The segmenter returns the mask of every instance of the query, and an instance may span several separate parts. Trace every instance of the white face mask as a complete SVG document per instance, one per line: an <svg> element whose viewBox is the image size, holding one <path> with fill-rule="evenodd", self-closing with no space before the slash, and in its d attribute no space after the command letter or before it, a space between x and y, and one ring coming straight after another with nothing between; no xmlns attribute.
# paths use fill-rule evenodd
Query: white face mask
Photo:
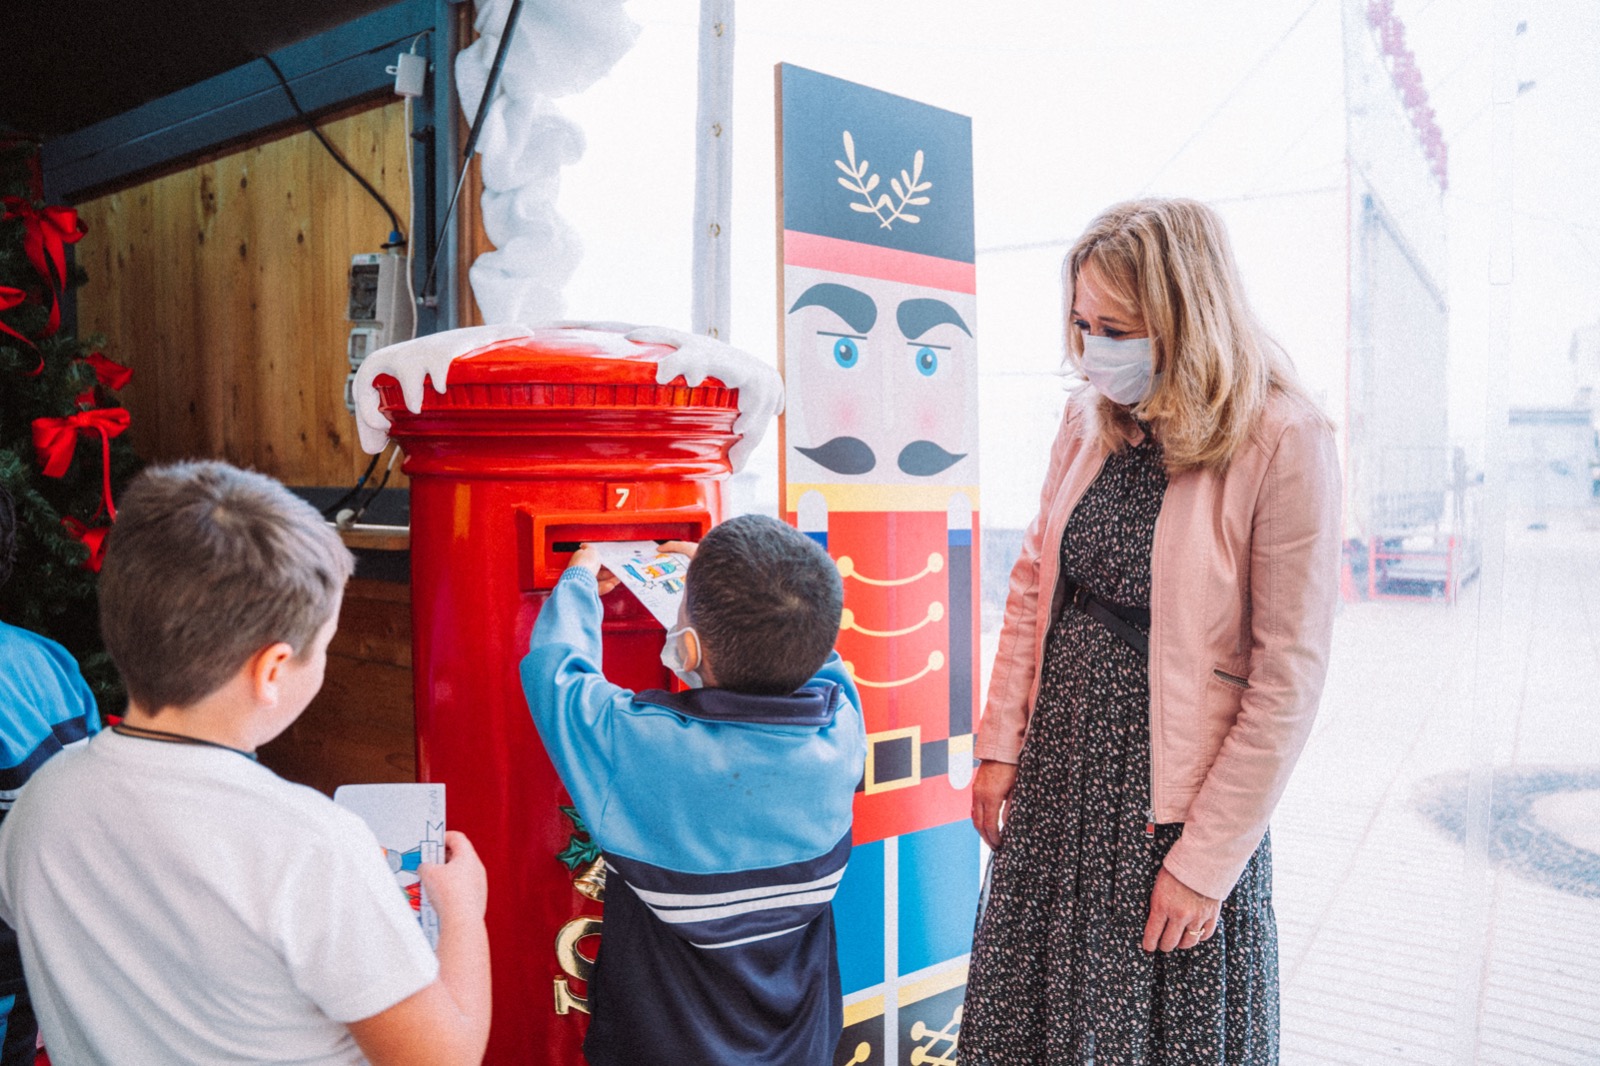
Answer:
<svg viewBox="0 0 1600 1066"><path fill-rule="evenodd" d="M1152 390L1153 374L1153 355L1150 337L1117 339L1083 333L1082 367L1083 372L1092 385L1106 397L1119 404L1134 405L1148 398Z"/></svg>
<svg viewBox="0 0 1600 1066"><path fill-rule="evenodd" d="M688 687L696 689L703 687L703 680L695 668L700 664L700 640L698 632L691 625L677 625L667 631L664 645L660 658L662 664L672 671ZM690 645L690 637L693 641L692 651Z"/></svg>

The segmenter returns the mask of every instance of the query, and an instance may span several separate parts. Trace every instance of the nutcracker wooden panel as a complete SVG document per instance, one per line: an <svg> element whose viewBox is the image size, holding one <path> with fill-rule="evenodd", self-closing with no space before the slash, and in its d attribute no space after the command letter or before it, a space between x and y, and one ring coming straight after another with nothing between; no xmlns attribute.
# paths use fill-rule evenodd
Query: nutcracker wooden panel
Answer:
<svg viewBox="0 0 1600 1066"><path fill-rule="evenodd" d="M953 1064L979 881L979 840L969 821L978 634L977 350L970 119L950 112L797 67L778 67L781 279L779 311L787 405L781 431L780 470L785 515L829 550L843 575L846 607L837 647L860 688L870 744L867 769L856 803L853 858L835 902L845 1000L845 1025L836 1063Z"/></svg>

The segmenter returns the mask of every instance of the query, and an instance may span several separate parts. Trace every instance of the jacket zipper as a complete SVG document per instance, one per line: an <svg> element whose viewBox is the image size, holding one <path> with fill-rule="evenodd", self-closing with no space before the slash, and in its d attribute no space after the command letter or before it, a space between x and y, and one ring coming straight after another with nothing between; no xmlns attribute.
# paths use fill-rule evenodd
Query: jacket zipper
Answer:
<svg viewBox="0 0 1600 1066"><path fill-rule="evenodd" d="M1149 737L1149 779L1148 806L1146 812L1145 836L1152 839L1155 835L1156 821L1155 809L1155 770L1154 766L1156 742L1155 717L1155 701L1153 694L1147 714ZM1154 567L1161 530L1161 511L1158 511L1155 527L1152 536L1151 627L1149 649L1147 653L1147 677L1150 671L1150 665L1154 655L1156 585ZM1166 490L1163 490L1163 510Z"/></svg>
<svg viewBox="0 0 1600 1066"><path fill-rule="evenodd" d="M1240 675L1234 674L1218 669L1214 669L1213 674L1217 679L1240 689L1248 689L1250 686L1248 678Z"/></svg>

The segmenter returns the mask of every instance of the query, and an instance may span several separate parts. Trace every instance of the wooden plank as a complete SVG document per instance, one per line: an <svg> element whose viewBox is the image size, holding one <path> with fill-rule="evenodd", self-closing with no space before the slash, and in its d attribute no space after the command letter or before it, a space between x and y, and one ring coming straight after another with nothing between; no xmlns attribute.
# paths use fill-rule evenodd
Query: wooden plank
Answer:
<svg viewBox="0 0 1600 1066"><path fill-rule="evenodd" d="M298 225L292 207L297 194L305 194L304 176L296 166L304 160L303 153L259 147L241 155L249 164L239 178L239 213L246 218L249 235L248 289L250 315L260 326L256 347L239 358L241 386L254 405L247 448L255 468L274 470L279 477L294 483L304 480L305 451L295 446L294 413L290 406L296 372L291 336L306 281L295 255L294 234Z"/></svg>
<svg viewBox="0 0 1600 1066"><path fill-rule="evenodd" d="M181 367L191 370L199 387L198 403L189 404L193 435L191 447L196 455L223 457L237 462L242 457L228 456L222 430L227 414L229 380L228 351L214 348L212 339L226 313L223 302L228 285L218 280L217 274L232 269L227 257L220 254L231 238L232 221L222 212L228 199L217 178L215 158L200 163L192 172L197 185L192 201L174 196L169 182L157 187L170 195L166 203L157 208L177 219L191 214L197 242L186 272L168 278L167 285L174 290L188 289L195 317L180 363L171 367L175 372ZM241 339L245 336L242 322L239 327Z"/></svg>
<svg viewBox="0 0 1600 1066"><path fill-rule="evenodd" d="M360 523L355 523L348 529L341 530L340 535L344 544L351 549L368 549L390 551L404 551L410 549L410 526L403 527Z"/></svg>
<svg viewBox="0 0 1600 1066"><path fill-rule="evenodd" d="M366 196L320 146L309 158L310 188L342 191L336 198L324 193L313 214L317 225L308 233L317 284L330 286L330 299L320 300L310 307L309 331L302 343L315 344L326 338L333 347L311 359L308 376L314 415L312 452L319 458L320 481L325 484L353 483L359 471L353 441L355 426L342 401L343 376L349 371L346 356L349 325L346 319L349 259L357 250L349 247L350 217L357 197ZM337 148L343 140L342 123L325 123L324 129ZM368 250L373 236L364 233L361 251Z"/></svg>
<svg viewBox="0 0 1600 1066"><path fill-rule="evenodd" d="M339 627L330 646L330 654L409 669L412 664L412 631L409 602L399 601L363 594L363 588L353 581L346 593L341 612ZM369 585L389 585L403 589L408 586L385 582L368 582Z"/></svg>
<svg viewBox="0 0 1600 1066"><path fill-rule="evenodd" d="M347 583L346 596L389 603L410 605L412 597L409 583L367 578L355 577Z"/></svg>
<svg viewBox="0 0 1600 1066"><path fill-rule="evenodd" d="M414 720L412 705L411 673L409 669L330 654L323 689L303 714L277 739L259 749L262 763L288 779L331 793L339 784L406 781L416 780Z"/></svg>
<svg viewBox="0 0 1600 1066"><path fill-rule="evenodd" d="M257 263L260 258L250 206L251 201L263 194L262 187L250 188L249 180L262 149L258 146L219 157L210 167L217 194L216 238L207 249L212 267L197 279L207 294L202 305L208 313L198 357L219 366L222 384L220 425L207 428L221 434L222 454L236 464L253 466L279 476L287 471L256 465L258 443L272 427L259 425L253 365L260 354L267 325L257 314Z"/></svg>
<svg viewBox="0 0 1600 1066"><path fill-rule="evenodd" d="M467 165L467 174L456 209L459 220L457 250L456 297L461 327L484 325L484 318L470 283L470 268L478 257L496 249L483 228L481 203L483 191L481 172L481 156L475 154Z"/></svg>
<svg viewBox="0 0 1600 1066"><path fill-rule="evenodd" d="M471 287L469 273L471 265L481 255L495 249L483 226L482 209L483 184L480 155L475 152L466 164L466 175L456 207L456 252L455 293L459 327L484 325L484 318ZM479 37L473 25L474 13L470 5L462 4L457 9L457 34L463 50ZM456 135L455 143L464 147L470 132L471 118L455 108Z"/></svg>
<svg viewBox="0 0 1600 1066"><path fill-rule="evenodd" d="M217 401L210 395L221 388L215 373L207 373L206 361L198 359L202 312L191 281L206 251L199 243L211 227L200 220L208 205L214 217L215 201L204 202L211 190L198 169L171 175L151 185L142 203L152 216L151 237L139 254L151 263L152 302L157 317L152 326L156 341L150 355L160 367L161 390L156 397L159 417L171 423L170 435L164 442L169 449L155 458L171 459L216 455L221 442L207 413ZM136 319L146 314L136 307L127 309Z"/></svg>

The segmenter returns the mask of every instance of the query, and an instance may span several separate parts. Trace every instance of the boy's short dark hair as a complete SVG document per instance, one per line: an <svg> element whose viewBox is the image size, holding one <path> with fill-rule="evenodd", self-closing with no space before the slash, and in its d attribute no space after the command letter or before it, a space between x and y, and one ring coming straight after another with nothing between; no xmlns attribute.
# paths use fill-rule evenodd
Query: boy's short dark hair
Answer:
<svg viewBox="0 0 1600 1066"><path fill-rule="evenodd" d="M0 587L4 586L10 578L15 559L16 545L15 531L16 527L15 508L13 497L4 484L0 482Z"/></svg>
<svg viewBox="0 0 1600 1066"><path fill-rule="evenodd" d="M686 592L689 620L700 635L719 687L751 694L782 695L795 691L816 673L831 652L838 635L843 602L842 582L837 568L822 546L792 527L763 515L744 515L727 520L710 531L700 543L688 575Z"/></svg>
<svg viewBox="0 0 1600 1066"><path fill-rule="evenodd" d="M98 587L104 642L126 685L130 699L148 711L189 706L221 687L258 651L281 640L303 656L332 615L353 568L353 557L318 512L274 479L220 462L184 462L145 470L125 489L108 542Z"/></svg>

